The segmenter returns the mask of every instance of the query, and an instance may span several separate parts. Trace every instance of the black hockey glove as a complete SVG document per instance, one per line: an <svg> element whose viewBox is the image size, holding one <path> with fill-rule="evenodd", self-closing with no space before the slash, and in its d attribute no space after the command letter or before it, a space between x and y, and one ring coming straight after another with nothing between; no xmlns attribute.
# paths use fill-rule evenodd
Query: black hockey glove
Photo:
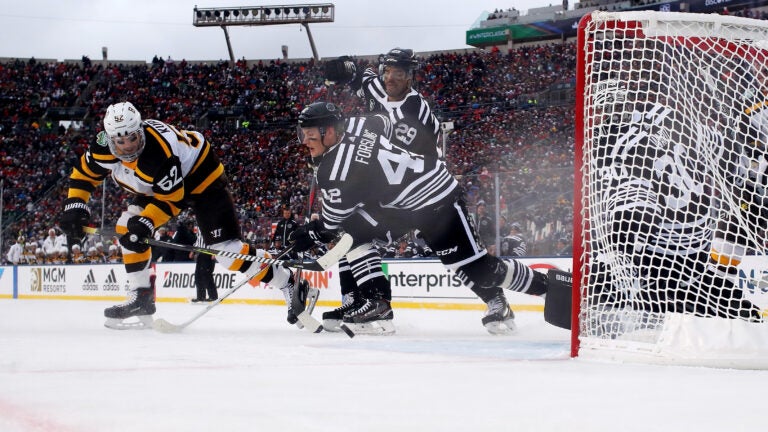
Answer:
<svg viewBox="0 0 768 432"><path fill-rule="evenodd" d="M90 218L90 211L85 201L79 198L67 198L64 202L62 215L59 222L60 227L65 234L72 238L80 239L84 236L83 228L88 225Z"/></svg>
<svg viewBox="0 0 768 432"><path fill-rule="evenodd" d="M351 82L356 77L356 65L350 56L343 56L336 59L327 61L324 68L324 78L328 81L344 84Z"/></svg>
<svg viewBox="0 0 768 432"><path fill-rule="evenodd" d="M145 242L146 239L151 238L154 232L154 224L149 218L142 216L133 216L128 220L127 225L128 232L121 237L119 241L122 246L129 250L138 253L146 252L151 246Z"/></svg>
<svg viewBox="0 0 768 432"><path fill-rule="evenodd" d="M303 252L308 250L317 245L321 245L333 241L336 237L336 233L324 228L322 222L314 220L301 227L298 228L289 235L288 240L288 244L293 246L293 252Z"/></svg>

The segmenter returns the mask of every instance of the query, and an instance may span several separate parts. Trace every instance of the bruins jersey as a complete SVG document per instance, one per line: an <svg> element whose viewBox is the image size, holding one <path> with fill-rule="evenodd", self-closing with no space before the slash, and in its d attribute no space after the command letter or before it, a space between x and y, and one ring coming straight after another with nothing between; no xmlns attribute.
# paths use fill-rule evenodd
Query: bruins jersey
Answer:
<svg viewBox="0 0 768 432"><path fill-rule="evenodd" d="M224 173L224 168L203 135L195 131L179 130L172 126L158 120L148 119L142 125L145 135L145 146L137 160L130 162L121 161L111 153L109 147L93 142L73 170L70 176L69 198L75 197L88 201L92 192L109 176L126 191L138 196L150 197L149 203L141 213L150 218L156 226L160 226L185 208L184 200L192 195L201 193Z"/></svg>
<svg viewBox="0 0 768 432"><path fill-rule="evenodd" d="M367 68L364 72L360 81L352 84L354 92L365 101L366 109L371 113L386 113L393 125L392 141L413 153L435 157L440 157L441 153L438 146L440 124L425 99L412 88L402 101L389 101L382 80L372 68Z"/></svg>
<svg viewBox="0 0 768 432"><path fill-rule="evenodd" d="M334 229L355 212L361 210L373 215L381 214L384 210L391 218L401 211L412 212L434 205L452 194L458 188L458 183L447 170L443 162L435 157L413 154L390 142L391 124L388 118L380 114L363 117L349 117L346 122L346 130L341 142L326 152L317 166L316 177L323 196L322 217L327 228Z"/></svg>

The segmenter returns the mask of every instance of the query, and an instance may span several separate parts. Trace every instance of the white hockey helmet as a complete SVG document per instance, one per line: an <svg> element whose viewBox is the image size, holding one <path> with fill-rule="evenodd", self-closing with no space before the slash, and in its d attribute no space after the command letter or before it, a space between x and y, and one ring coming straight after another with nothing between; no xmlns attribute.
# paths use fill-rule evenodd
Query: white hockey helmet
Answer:
<svg viewBox="0 0 768 432"><path fill-rule="evenodd" d="M119 159L128 162L135 161L141 153L145 145L145 134L142 126L143 122L139 111L129 102L120 102L109 106L104 117L104 129L109 138L108 143L111 153Z"/></svg>

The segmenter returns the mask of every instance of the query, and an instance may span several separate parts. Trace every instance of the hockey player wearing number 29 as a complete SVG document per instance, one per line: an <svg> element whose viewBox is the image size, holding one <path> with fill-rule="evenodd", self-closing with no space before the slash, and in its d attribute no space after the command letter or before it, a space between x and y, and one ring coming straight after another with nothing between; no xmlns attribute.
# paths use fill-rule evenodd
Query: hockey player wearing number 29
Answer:
<svg viewBox="0 0 768 432"><path fill-rule="evenodd" d="M392 124L387 116L377 115L345 118L338 106L325 102L316 102L305 108L299 115L298 130L300 141L307 147L315 165L317 182L323 197L321 225L297 230L290 239L298 250L312 248L315 240L333 238L327 233L341 227L356 240L346 258L353 269L363 260L372 258L368 252L378 232L390 232L393 238L417 228L444 265L455 272L469 288L476 292L492 292L491 302L496 300L495 291L508 289L533 295L546 294L548 286L547 277L514 260L503 260L491 255L478 243L457 181L446 169L444 162L435 157L413 154L390 142ZM366 322L366 316L391 316L391 306L380 290L388 284L382 272L354 272L355 280L366 298L366 306L359 309L356 315L345 317L345 322ZM350 218L360 216L369 222L368 228L362 224L346 224Z"/></svg>
<svg viewBox="0 0 768 432"><path fill-rule="evenodd" d="M380 58L378 71L369 66L361 73L352 57L344 56L325 62L324 74L328 84L335 83L348 85L355 95L363 99L367 110L373 113L380 113L388 116L393 125L391 141L412 153L434 157L440 156L437 146L439 131L439 122L432 112L428 103L412 86L415 71L418 67L418 60L411 49L394 48ZM364 305L361 292L355 284L351 269L345 258L339 262L341 291L343 300L341 307L323 314L323 325L326 330L333 331L338 328L343 316L352 312ZM500 289L497 295L499 301L493 303L493 308L489 308L487 322L493 316L512 325L513 321L511 313ZM391 300L391 287L383 287L383 295L386 300ZM383 244L391 241L391 236L381 235ZM373 247L368 253L369 256L375 254ZM486 304L491 297L489 293L486 293Z"/></svg>
<svg viewBox="0 0 768 432"><path fill-rule="evenodd" d="M153 281L150 276L151 248L143 239L152 237L156 229L187 208L192 208L205 243L216 249L268 258L266 252L241 241L239 224L224 168L207 140L198 132L177 129L169 124L153 119L142 120L140 113L129 101L109 105L104 116L104 129L73 168L60 226L71 238L81 238L90 218L90 211L87 204L93 191L109 176L126 191L133 194L133 199L117 221L116 232L122 235L120 239L128 283L127 302L105 309L106 327L117 329L152 327L152 315L156 312ZM243 272L248 279L260 274L260 280L284 291L294 289L291 270L275 265L265 270L253 262L219 256L219 263L230 270ZM289 310L288 320L295 322L298 312ZM131 317L137 317L138 322L124 322Z"/></svg>

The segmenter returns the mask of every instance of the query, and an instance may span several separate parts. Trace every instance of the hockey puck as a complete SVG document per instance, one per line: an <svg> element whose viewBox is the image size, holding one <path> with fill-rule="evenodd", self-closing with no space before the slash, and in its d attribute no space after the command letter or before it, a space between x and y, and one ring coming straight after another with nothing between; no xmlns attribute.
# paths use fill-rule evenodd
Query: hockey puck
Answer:
<svg viewBox="0 0 768 432"><path fill-rule="evenodd" d="M355 334L354 333L346 324L342 323L340 326L341 328L350 338L354 338Z"/></svg>

